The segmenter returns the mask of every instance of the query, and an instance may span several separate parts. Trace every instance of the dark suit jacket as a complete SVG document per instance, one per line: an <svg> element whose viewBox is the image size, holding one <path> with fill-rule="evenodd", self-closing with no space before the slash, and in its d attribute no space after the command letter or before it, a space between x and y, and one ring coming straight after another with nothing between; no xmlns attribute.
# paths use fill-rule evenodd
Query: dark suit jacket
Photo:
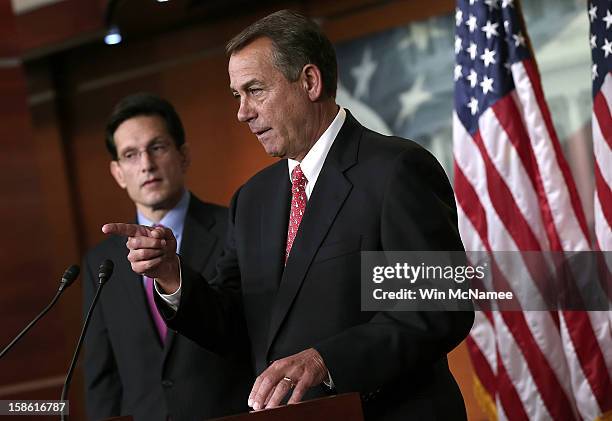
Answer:
<svg viewBox="0 0 612 421"><path fill-rule="evenodd" d="M84 260L84 307L86 311L95 292L98 267L106 257L114 261L115 269L110 281L105 285L90 324L85 343L85 379L88 416L93 420L130 413L137 420L166 420L169 414L173 420L197 420L246 411L247 398L253 379L248 350L222 357L206 350L170 329L164 347L160 341L147 304L142 278L133 272L127 259L126 238L114 236L107 239L88 253ZM192 195L185 222L180 256L200 275L199 282L215 276L215 262L221 253L227 225L227 209L200 201Z"/></svg>
<svg viewBox="0 0 612 421"><path fill-rule="evenodd" d="M202 283L197 274L184 263L182 275L182 296L178 312L174 313L157 301L169 325L208 348L220 352L228 351L238 336L227 332L240 332L241 314L246 321L256 370L259 374L273 361L313 347L319 351L331 374L337 392L360 391L367 420L396 420L465 419L465 409L460 392L448 368L446 356L468 333L473 321L473 312L365 312L360 309L360 250L463 250L457 226L456 209L452 190L442 168L432 155L412 141L382 136L363 127L347 112L347 118L330 150L308 203L287 264L283 265L290 201L290 185L287 162L283 160L261 171L240 188L234 196L230 210L230 232L224 256L218 263L218 277L210 285ZM307 398L325 395L324 386L310 390Z"/></svg>

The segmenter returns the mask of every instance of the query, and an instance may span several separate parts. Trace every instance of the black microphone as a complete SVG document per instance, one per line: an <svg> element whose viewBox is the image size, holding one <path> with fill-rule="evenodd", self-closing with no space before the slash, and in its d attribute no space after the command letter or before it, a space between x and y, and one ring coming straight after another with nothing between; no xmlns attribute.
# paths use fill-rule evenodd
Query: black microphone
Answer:
<svg viewBox="0 0 612 421"><path fill-rule="evenodd" d="M107 282L111 276L113 272L114 268L114 264L111 260L107 259L108 260L103 261L99 268L99 272L98 276L99 280L99 286L101 286Z"/></svg>
<svg viewBox="0 0 612 421"><path fill-rule="evenodd" d="M75 281L78 276L80 272L80 267L77 265L72 265L65 271L61 279L59 289L60 292L67 288Z"/></svg>
<svg viewBox="0 0 612 421"><path fill-rule="evenodd" d="M69 367L63 387L60 400L65 402L68 393L73 373L80 351L90 320L94 308L99 298L103 286L109 279L113 273L114 265L112 261L106 258L99 267L98 276L98 287L95 295L87 313L82 330L81 331L73 357ZM68 416L62 411L60 419L63 421L68 419Z"/></svg>
<svg viewBox="0 0 612 421"><path fill-rule="evenodd" d="M67 268L62 277L60 283L58 290L50 303L45 307L41 313L37 316L0 352L0 359L35 325L55 304L63 292L63 291L71 285L79 275L80 269L78 265L73 265Z"/></svg>

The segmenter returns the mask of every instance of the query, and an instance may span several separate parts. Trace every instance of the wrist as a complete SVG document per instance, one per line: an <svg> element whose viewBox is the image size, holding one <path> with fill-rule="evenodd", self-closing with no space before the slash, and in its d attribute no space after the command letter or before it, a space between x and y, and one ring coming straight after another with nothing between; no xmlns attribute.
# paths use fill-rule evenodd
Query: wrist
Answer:
<svg viewBox="0 0 612 421"><path fill-rule="evenodd" d="M165 294L173 294L179 289L180 285L180 263L178 255L175 255L171 262L169 263L169 267L167 271L154 279L160 288L161 292Z"/></svg>

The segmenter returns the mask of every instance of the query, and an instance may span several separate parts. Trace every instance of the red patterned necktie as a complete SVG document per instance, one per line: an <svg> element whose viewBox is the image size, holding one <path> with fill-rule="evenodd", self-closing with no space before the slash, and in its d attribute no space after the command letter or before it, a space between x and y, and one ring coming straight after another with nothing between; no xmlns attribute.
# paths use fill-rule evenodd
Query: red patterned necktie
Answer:
<svg viewBox="0 0 612 421"><path fill-rule="evenodd" d="M292 187L292 193L291 208L289 222L286 248L285 261L286 262L289 256L296 235L305 210L307 199L305 188L307 180L300 167L298 164L293 170L291 175Z"/></svg>

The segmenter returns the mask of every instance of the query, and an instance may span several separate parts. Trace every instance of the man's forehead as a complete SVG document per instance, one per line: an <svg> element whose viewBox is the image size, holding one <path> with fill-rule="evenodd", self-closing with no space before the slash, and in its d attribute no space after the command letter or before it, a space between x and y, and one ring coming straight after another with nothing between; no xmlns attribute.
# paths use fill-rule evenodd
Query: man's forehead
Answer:
<svg viewBox="0 0 612 421"><path fill-rule="evenodd" d="M273 46L272 41L266 38L259 38L247 44L240 49L235 51L230 55L229 62L229 67L242 66L246 64L254 64L262 65L271 63L273 56Z"/></svg>
<svg viewBox="0 0 612 421"><path fill-rule="evenodd" d="M150 135L144 136L145 135L140 136L126 137L115 138L116 145L118 149L124 149L142 146L146 147L155 143L165 141L167 137L165 134L160 134L151 136Z"/></svg>
<svg viewBox="0 0 612 421"><path fill-rule="evenodd" d="M274 65L271 52L266 45L260 45L251 43L244 48L232 54L229 59L228 68L231 89L242 89L258 82L262 82L278 71Z"/></svg>
<svg viewBox="0 0 612 421"><path fill-rule="evenodd" d="M170 136L167 129L165 122L162 117L155 115L138 115L125 120L119 125L114 133L114 138L115 144L118 150L132 147L145 146L157 141L162 140Z"/></svg>

